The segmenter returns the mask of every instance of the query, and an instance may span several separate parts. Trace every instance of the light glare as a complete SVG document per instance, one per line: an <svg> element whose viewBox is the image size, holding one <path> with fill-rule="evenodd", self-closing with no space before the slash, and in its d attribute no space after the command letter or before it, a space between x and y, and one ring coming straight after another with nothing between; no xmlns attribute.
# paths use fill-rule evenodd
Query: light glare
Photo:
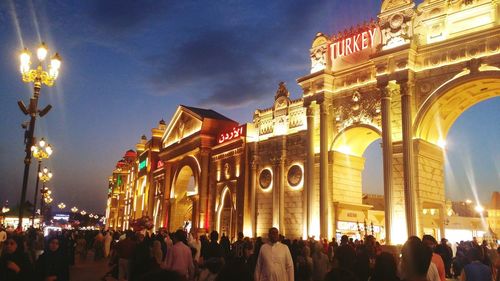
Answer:
<svg viewBox="0 0 500 281"><path fill-rule="evenodd" d="M46 46L45 43L42 42L38 49L37 50L37 56L40 61L42 61L46 58L48 51Z"/></svg>
<svg viewBox="0 0 500 281"><path fill-rule="evenodd" d="M445 148L447 143L446 142L445 140L441 139L439 139L437 143L438 146L444 149Z"/></svg>
<svg viewBox="0 0 500 281"><path fill-rule="evenodd" d="M478 205L475 207L475 211L479 213L480 213L484 212L484 207L480 206L482 205Z"/></svg>
<svg viewBox="0 0 500 281"><path fill-rule="evenodd" d="M347 155L351 154L351 148L347 145L343 145L339 147L338 150L340 152L345 154L349 154Z"/></svg>

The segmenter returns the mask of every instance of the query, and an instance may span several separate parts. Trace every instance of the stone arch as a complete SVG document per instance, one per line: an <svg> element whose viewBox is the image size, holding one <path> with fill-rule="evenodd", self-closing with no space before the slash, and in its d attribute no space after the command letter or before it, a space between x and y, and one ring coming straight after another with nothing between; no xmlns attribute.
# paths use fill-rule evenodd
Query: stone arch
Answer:
<svg viewBox="0 0 500 281"><path fill-rule="evenodd" d="M236 212L235 205L233 201L232 194L229 187L225 186L222 191L220 197L219 203L217 211L217 230L220 234L225 233L230 237L234 236L233 232L236 216Z"/></svg>
<svg viewBox="0 0 500 281"><path fill-rule="evenodd" d="M196 189L196 193L198 192L199 186L200 175L201 171L198 160L195 156L187 156L182 159L178 164L173 178L171 191L170 193L170 197L172 199L176 192L177 184L178 180L185 178L190 169L194 180L194 185Z"/></svg>
<svg viewBox="0 0 500 281"><path fill-rule="evenodd" d="M173 231L184 226L184 221L189 221L193 222L193 203L192 196L198 194L199 188L199 183L200 171L197 159L193 156L186 156L178 164L173 178L171 192L170 190L171 208L170 221L169 226L171 231Z"/></svg>
<svg viewBox="0 0 500 281"><path fill-rule="evenodd" d="M333 140L329 150L332 150L355 156L361 157L368 146L374 141L381 137L381 132L378 128L371 125L365 124L355 124L357 125L350 126L344 129L337 134Z"/></svg>
<svg viewBox="0 0 500 281"><path fill-rule="evenodd" d="M420 107L416 115L413 129L415 137L436 145L443 146L449 130L459 116L469 108L478 103L488 99L500 96L500 70L489 70L480 72L470 73L465 75L457 76L443 84L430 94Z"/></svg>
<svg viewBox="0 0 500 281"><path fill-rule="evenodd" d="M420 233L430 234L440 237L446 236L444 222L446 214L444 172L445 155L444 150L447 134L459 116L473 106L488 99L500 96L500 70L489 70L481 71L477 68L471 72L466 70L444 83L432 92L424 101L417 112L413 126L416 171L415 172L416 189L418 196L417 209L423 211L417 213L417 220Z"/></svg>
<svg viewBox="0 0 500 281"><path fill-rule="evenodd" d="M331 198L333 202L341 202L349 204L362 205L363 191L362 177L365 166L365 159L363 155L368 146L381 137L381 132L377 127L366 124L356 124L346 128L339 132L333 140L330 148L333 152L332 171L332 181Z"/></svg>

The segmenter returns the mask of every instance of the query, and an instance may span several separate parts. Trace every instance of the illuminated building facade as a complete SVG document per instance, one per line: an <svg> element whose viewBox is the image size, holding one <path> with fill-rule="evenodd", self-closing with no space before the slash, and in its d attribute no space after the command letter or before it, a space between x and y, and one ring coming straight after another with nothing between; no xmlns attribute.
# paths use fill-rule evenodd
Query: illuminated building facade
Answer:
<svg viewBox="0 0 500 281"><path fill-rule="evenodd" d="M210 176L215 173L210 173L211 150L216 145L219 132L229 130L238 126L238 123L214 111L180 105L162 137L162 149L158 155L164 163L165 184L164 188L167 200L165 206L165 216L163 220L168 229L172 231L182 227L189 228L213 229L215 217L215 186L210 184Z"/></svg>
<svg viewBox="0 0 500 281"><path fill-rule="evenodd" d="M122 159L117 162L115 169L108 180L108 196L106 212L106 227L112 229L123 229L127 227L128 223L129 215L127 211L130 209L130 196L129 191L133 183L130 178L130 175L135 165L136 153L134 150L128 150Z"/></svg>
<svg viewBox="0 0 500 281"><path fill-rule="evenodd" d="M317 34L310 49L311 72L297 80L303 91L301 99L291 100L284 84L280 84L271 108L255 111L253 123L244 125L246 134L240 135L239 124L213 111L180 106L162 136L158 154L163 166L151 177L145 178L145 186L155 178L164 178L157 181L153 198L144 206L159 224L172 230L184 226L208 230L216 229L230 233L244 230L246 235L262 235L271 226L276 226L289 237L305 237L328 238L370 227L370 232L392 244L403 243L408 235L432 234L438 238L446 236L445 225L449 218L444 189L444 164L447 132L457 118L470 107L480 102L500 95L500 9L497 0L424 0L417 8L413 0L384 0L377 20L333 35ZM363 153L370 144L382 138L384 188L383 211L375 207L368 198L363 199L361 175L364 169ZM424 214L422 210L433 210L432 215Z"/></svg>
<svg viewBox="0 0 500 281"><path fill-rule="evenodd" d="M248 153L247 140L246 142L247 133L252 131L251 124L246 124L220 131L217 138L217 144L211 149L210 158L209 188L214 195L210 200L215 200L212 210L213 214L212 220L213 224L212 228L229 237L237 237L238 232L243 231L250 235L250 229L244 229L244 219L251 217L244 211L248 211L249 201L248 202L249 194L248 176L249 162L247 161Z"/></svg>

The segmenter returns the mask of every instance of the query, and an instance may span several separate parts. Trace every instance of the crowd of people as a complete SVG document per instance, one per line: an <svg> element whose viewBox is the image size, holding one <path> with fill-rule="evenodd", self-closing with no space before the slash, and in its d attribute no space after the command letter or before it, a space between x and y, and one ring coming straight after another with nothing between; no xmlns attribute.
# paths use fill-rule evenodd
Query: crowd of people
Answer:
<svg viewBox="0 0 500 281"><path fill-rule="evenodd" d="M50 233L45 238L40 230L31 229L23 233L6 233L0 227L0 280L28 280L59 281L70 280L69 267L75 263L75 256L80 260L87 259L88 251L93 250L95 260L105 259L109 264L109 273L95 278L103 280L153 281L160 280L205 281L229 280L248 281L382 281L443 281L450 279L472 281L500 281L500 247L485 243L479 244L476 240L457 243L455 252L445 238L438 243L433 236L425 235L421 238L412 235L402 247L380 245L373 236L367 234L362 241L342 236L339 243L335 240L296 239L292 241L279 234L278 228L270 228L267 239L259 237L251 239L239 233L234 242L224 234L220 237L216 230L199 236L195 231L188 233L181 229L173 233L161 229L155 233L144 231L107 232L95 231L67 231Z"/></svg>

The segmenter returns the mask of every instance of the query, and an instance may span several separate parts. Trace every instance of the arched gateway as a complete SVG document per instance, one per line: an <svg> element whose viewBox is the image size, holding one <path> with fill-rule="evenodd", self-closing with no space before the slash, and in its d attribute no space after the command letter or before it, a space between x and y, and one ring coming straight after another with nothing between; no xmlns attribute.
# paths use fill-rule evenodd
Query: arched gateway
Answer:
<svg viewBox="0 0 500 281"><path fill-rule="evenodd" d="M400 244L409 235L433 234L438 237L444 236L445 207L443 149L448 131L459 115L478 102L500 96L500 16L497 1L486 0L470 1L424 1L417 8L412 0L385 0L377 21L330 36L318 33L311 47L311 73L297 80L303 90L303 105L306 109L307 131L306 165L310 170L318 169L319 173L306 173L307 188L312 190L306 194L309 212L320 214L318 220L311 216L306 220L308 235L317 234L322 237L333 237L345 225L339 218L344 210L335 206L357 203L363 209L359 193L360 173L355 171L362 167L362 153L371 142L381 136L383 145L386 241ZM433 216L423 215L421 209L432 209ZM407 224L406 230L400 227Z"/></svg>

